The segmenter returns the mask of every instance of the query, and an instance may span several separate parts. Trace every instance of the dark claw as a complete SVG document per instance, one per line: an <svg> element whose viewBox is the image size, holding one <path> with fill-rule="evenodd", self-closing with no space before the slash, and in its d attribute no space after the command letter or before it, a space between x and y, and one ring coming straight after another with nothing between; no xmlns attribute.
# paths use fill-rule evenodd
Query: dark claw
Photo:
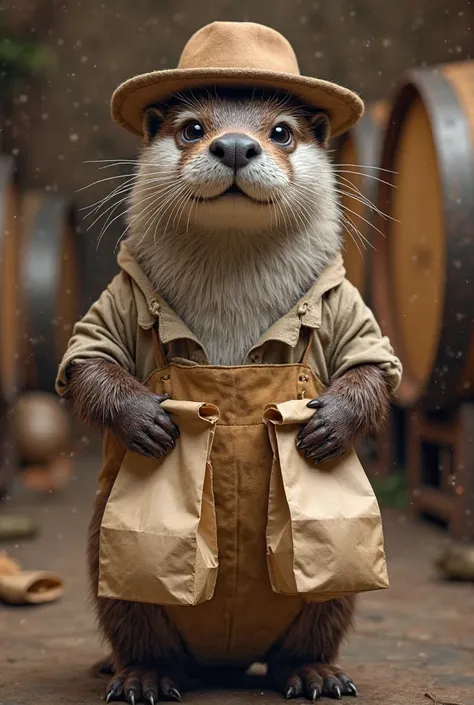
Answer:
<svg viewBox="0 0 474 705"><path fill-rule="evenodd" d="M358 693L357 689L354 683L350 682L348 682L347 684L346 682L346 687L349 691L354 697L357 697Z"/></svg>
<svg viewBox="0 0 474 705"><path fill-rule="evenodd" d="M294 688L290 686L286 692L286 699L291 699L295 696L296 692Z"/></svg>
<svg viewBox="0 0 474 705"><path fill-rule="evenodd" d="M342 694L340 689L339 686L333 686L332 691L332 692L337 699L341 700L342 698Z"/></svg>
<svg viewBox="0 0 474 705"><path fill-rule="evenodd" d="M127 698L131 704L131 705L135 705L136 702L135 697L135 690L134 692L133 690L129 692Z"/></svg>
<svg viewBox="0 0 474 705"><path fill-rule="evenodd" d="M106 695L106 703L110 702L120 695L120 691L115 688L111 687L108 691Z"/></svg>
<svg viewBox="0 0 474 705"><path fill-rule="evenodd" d="M173 701L180 702L181 700L181 695L179 691L175 688L171 688L169 691L169 696Z"/></svg>
<svg viewBox="0 0 474 705"><path fill-rule="evenodd" d="M320 695L320 692L318 688L315 688L310 691L311 700L314 702L317 700Z"/></svg>
<svg viewBox="0 0 474 705"><path fill-rule="evenodd" d="M155 705L155 702L152 694L150 693L146 696L151 705Z"/></svg>
<svg viewBox="0 0 474 705"><path fill-rule="evenodd" d="M317 408L321 406L321 400L319 399L314 399L309 402L308 401L307 407L312 408Z"/></svg>
<svg viewBox="0 0 474 705"><path fill-rule="evenodd" d="M300 448L302 444L303 441L301 439L297 441L296 446L298 448Z"/></svg>

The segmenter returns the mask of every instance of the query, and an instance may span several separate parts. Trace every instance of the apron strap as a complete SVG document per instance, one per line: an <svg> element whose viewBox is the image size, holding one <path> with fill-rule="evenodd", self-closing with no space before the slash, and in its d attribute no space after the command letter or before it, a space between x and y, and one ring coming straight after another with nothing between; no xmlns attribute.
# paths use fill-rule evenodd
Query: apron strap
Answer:
<svg viewBox="0 0 474 705"><path fill-rule="evenodd" d="M152 339L154 356L157 367L159 369L166 367L168 363L162 344L159 337L157 323L152 328Z"/></svg>
<svg viewBox="0 0 474 705"><path fill-rule="evenodd" d="M303 365L309 366L309 360L311 353L312 344L313 340L313 336L312 329L308 328L307 327L308 335L308 340L306 346L301 363Z"/></svg>

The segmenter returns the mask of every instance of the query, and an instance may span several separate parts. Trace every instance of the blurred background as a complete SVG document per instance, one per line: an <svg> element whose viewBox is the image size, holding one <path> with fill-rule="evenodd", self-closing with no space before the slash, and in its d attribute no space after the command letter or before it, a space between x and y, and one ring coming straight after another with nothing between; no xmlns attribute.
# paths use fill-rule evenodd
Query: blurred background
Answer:
<svg viewBox="0 0 474 705"><path fill-rule="evenodd" d="M280 30L294 46L302 73L338 82L360 93L367 103L366 117L351 132L330 145L339 173L342 206L347 219L344 255L348 276L371 306L405 366L404 380L386 428L376 437L361 442L358 450L384 510L392 588L387 594L365 596L358 632L346 648L346 658L358 673L369 703L434 702L461 705L474 702L474 548L474 113L474 4L468 0L329 0L219 0L195 2L180 0L62 0L10 0L0 3L0 491L0 540L6 550L4 574L20 574L24 568L55 570L50 580L68 581L64 600L31 614L5 607L0 613L0 627L14 635L1 648L12 655L1 676L11 698L23 702L96 702L100 690L84 671L100 653L90 613L85 606L84 539L100 463L99 437L79 424L52 392L56 368L74 324L116 273L115 246L125 227L120 208L104 234L87 207L106 195L117 182L94 183L122 172L116 168L104 171L98 160L135 160L138 140L111 122L108 111L111 94L122 81L138 73L176 66L183 46L194 31L212 20L256 21ZM32 601L22 581L15 597L0 584L0 596L6 603ZM58 661L71 676L57 675Z"/></svg>

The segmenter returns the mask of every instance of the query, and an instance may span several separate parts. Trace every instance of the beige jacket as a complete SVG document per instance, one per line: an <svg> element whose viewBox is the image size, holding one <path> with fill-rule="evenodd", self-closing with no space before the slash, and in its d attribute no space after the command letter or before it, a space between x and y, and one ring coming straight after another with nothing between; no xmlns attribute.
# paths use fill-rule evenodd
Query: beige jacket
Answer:
<svg viewBox="0 0 474 705"><path fill-rule="evenodd" d="M304 328L310 331L312 342L310 365L324 386L357 364L376 364L383 370L394 393L401 377L401 364L395 355L388 339L382 336L380 329L371 311L364 303L358 291L345 277L342 256L338 255L322 274L301 301L271 327L248 353L245 364L279 364L300 362L308 339L302 333ZM99 357L120 365L143 383L155 369L151 329L157 320L160 339L166 350L169 359L190 364L208 364L207 355L197 338L166 302L154 289L124 243L117 259L121 270L86 314L76 325L59 369L56 387L59 395L65 392L67 367L72 363Z"/></svg>

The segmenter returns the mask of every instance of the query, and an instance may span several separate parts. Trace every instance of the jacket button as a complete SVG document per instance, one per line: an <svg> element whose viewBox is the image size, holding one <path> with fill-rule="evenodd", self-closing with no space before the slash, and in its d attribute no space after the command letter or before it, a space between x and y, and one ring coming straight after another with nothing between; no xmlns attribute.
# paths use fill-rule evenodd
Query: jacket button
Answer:
<svg viewBox="0 0 474 705"><path fill-rule="evenodd" d="M152 315L153 316L157 316L159 313L160 309L160 305L156 300L152 300L149 306L149 310Z"/></svg>

